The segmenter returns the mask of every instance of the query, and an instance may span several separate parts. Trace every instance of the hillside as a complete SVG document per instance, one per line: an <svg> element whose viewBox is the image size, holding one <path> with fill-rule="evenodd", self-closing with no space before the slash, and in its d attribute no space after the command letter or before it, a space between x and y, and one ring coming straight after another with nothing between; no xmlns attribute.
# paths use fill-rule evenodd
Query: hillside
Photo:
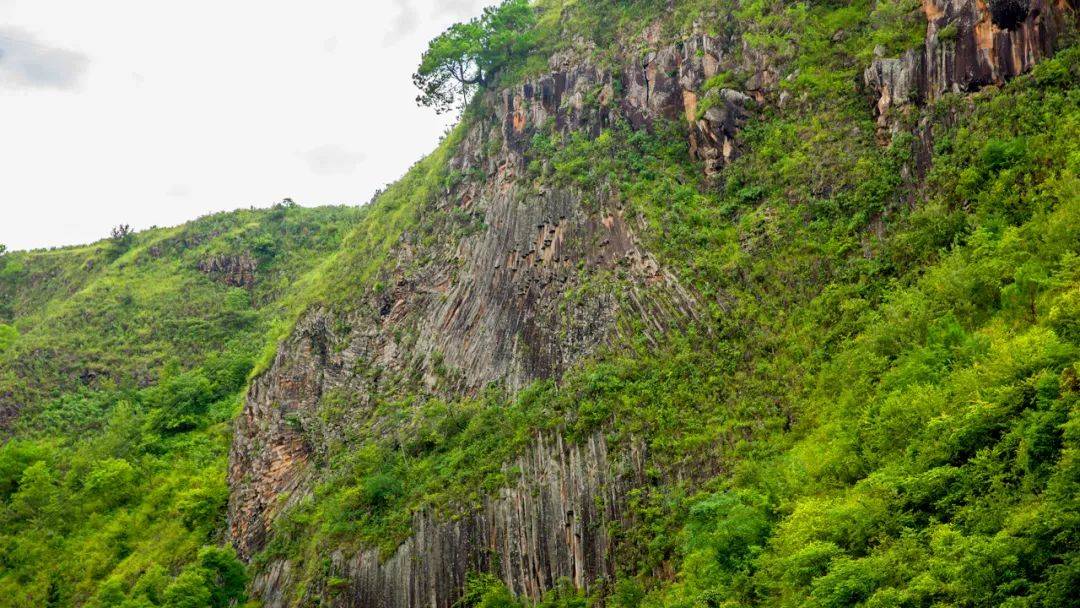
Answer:
<svg viewBox="0 0 1080 608"><path fill-rule="evenodd" d="M95 246L0 256L0 605L111 606L519 606L1069 606L1080 587L1080 428L1080 55L1077 8L1067 2L952 0L827 3L511 0L435 40L417 72L421 103L445 110L466 101L456 130L404 177L360 210L279 208L211 216L182 227L114 237Z"/></svg>
<svg viewBox="0 0 1080 608"><path fill-rule="evenodd" d="M112 594L109 579L142 573L160 578L162 592L178 568L194 559L199 548L221 537L227 493L224 477L231 425L249 373L264 348L272 347L274 326L287 318L294 285L317 273L317 265L335 251L361 213L345 208L306 209L280 204L273 209L213 215L177 228L125 233L86 247L9 253L0 258L0 327L6 340L0 343L0 496L4 497L0 514L0 604L8 606L81 605L96 594Z"/></svg>

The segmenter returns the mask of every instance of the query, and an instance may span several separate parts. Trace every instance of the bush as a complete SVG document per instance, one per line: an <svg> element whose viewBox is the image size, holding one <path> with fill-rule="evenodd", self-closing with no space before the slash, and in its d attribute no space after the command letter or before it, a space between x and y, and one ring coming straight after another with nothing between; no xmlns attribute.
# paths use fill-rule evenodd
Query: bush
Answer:
<svg viewBox="0 0 1080 608"><path fill-rule="evenodd" d="M190 372L169 379L147 392L146 400L151 409L148 418L148 426L152 431L165 433L175 433L197 428L215 398L213 386L205 376L198 372Z"/></svg>
<svg viewBox="0 0 1080 608"><path fill-rule="evenodd" d="M241 603L245 600L245 591L247 579L244 565L237 557L234 550L230 547L205 546L199 551L198 560L204 571L204 576L210 584L211 592L211 607L216 608L224 608Z"/></svg>
<svg viewBox="0 0 1080 608"><path fill-rule="evenodd" d="M83 492L89 500L97 503L107 508L120 504L129 498L135 487L136 470L126 460L110 458L95 464L85 479L83 485Z"/></svg>
<svg viewBox="0 0 1080 608"><path fill-rule="evenodd" d="M0 323L0 355L14 345L19 336L18 331L12 326Z"/></svg>
<svg viewBox="0 0 1080 608"><path fill-rule="evenodd" d="M381 472L367 477L363 480L361 496L365 505L373 511L380 511L388 507L404 493L404 487L398 476L387 472Z"/></svg>
<svg viewBox="0 0 1080 608"><path fill-rule="evenodd" d="M43 461L39 461L30 465L23 471L18 484L18 491L12 496L11 505L12 512L19 518L47 525L51 524L60 511L61 492L55 472Z"/></svg>
<svg viewBox="0 0 1080 608"><path fill-rule="evenodd" d="M207 608L211 606L212 593L208 585L203 572L200 568L188 566L168 585L163 594L163 608Z"/></svg>
<svg viewBox="0 0 1080 608"><path fill-rule="evenodd" d="M523 603L517 600L499 578L491 574L481 573L470 573L467 578L462 597L454 604L454 608L523 608Z"/></svg>
<svg viewBox="0 0 1080 608"><path fill-rule="evenodd" d="M1075 344L1080 344L1080 289L1074 289L1061 296L1051 307L1049 313L1049 323L1059 337Z"/></svg>
<svg viewBox="0 0 1080 608"><path fill-rule="evenodd" d="M178 495L175 503L180 519L189 530L210 530L221 524L228 499L228 487L221 481L215 479L203 487L190 488L183 491Z"/></svg>

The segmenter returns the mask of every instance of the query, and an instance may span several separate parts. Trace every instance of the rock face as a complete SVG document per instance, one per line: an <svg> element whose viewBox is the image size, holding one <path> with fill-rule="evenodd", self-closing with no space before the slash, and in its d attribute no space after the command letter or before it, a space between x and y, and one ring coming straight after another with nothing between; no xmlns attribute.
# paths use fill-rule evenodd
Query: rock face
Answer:
<svg viewBox="0 0 1080 608"><path fill-rule="evenodd" d="M750 95L727 89L708 90L704 99L698 99L705 83L725 70L747 68L740 62L737 66L730 52L734 41L698 34L683 42L647 53L640 61L629 62L614 72L603 72L590 65L568 65L556 58L552 63L553 72L548 76L502 93L500 116L514 152L525 156L531 137L551 120L560 131L585 130L595 135L618 118L625 119L633 129L651 129L658 120L686 121L692 158L703 161L707 175L715 175L738 154L738 134L773 80L769 72L753 73ZM617 80L623 90L616 101L614 91Z"/></svg>
<svg viewBox="0 0 1080 608"><path fill-rule="evenodd" d="M580 195L562 191L531 194L514 182L513 170L504 165L482 186L464 188L441 203L474 219L471 234L439 244L433 252L406 239L387 281L391 286L348 312L311 311L281 348L270 370L254 382L236 429L230 464L230 524L234 542L245 557L258 550L283 497L301 485L309 458L320 450L321 439L309 435L321 397L329 391L348 396L356 421L368 414L373 396L415 391L465 395L496 381L513 390L539 378L557 377L577 360L617 337L620 314L639 318L659 333L695 315L695 298L636 243L629 220L610 199L594 212L585 210ZM587 288L587 279L612 286L577 298L575 290Z"/></svg>
<svg viewBox="0 0 1080 608"><path fill-rule="evenodd" d="M692 157L704 160L706 174L712 176L719 174L722 169L734 159L738 150L738 135L751 114L750 110L755 104L754 100L747 95L731 89L724 89L711 90L706 98L710 105L699 118L690 101L694 101L691 93L687 92L683 95L687 98L687 119L691 119L691 113L695 113L690 148Z"/></svg>
<svg viewBox="0 0 1080 608"><path fill-rule="evenodd" d="M494 382L514 391L537 379L557 378L583 357L620 340L628 319L656 335L693 321L702 304L660 265L635 238L638 219L625 213L617 196L607 191L586 192L535 185L529 173L534 135L550 129L598 134L619 119L638 129L653 129L660 120L686 121L693 153L713 174L738 153L738 132L757 100L734 90L718 89L699 102L697 91L724 67L726 42L702 36L654 52L613 72L555 58L549 75L485 98L492 117L471 127L448 164L454 173L472 177L447 188L420 214L429 235L405 233L379 279L387 287L377 293L365 285L355 285L356 303L350 310L311 309L281 347L270 369L254 382L236 427L229 468L231 539L241 555L250 558L266 544L274 519L309 490L328 445L348 434L322 424L318 412L326 395L346 396L349 424L367 421L378 427L373 405L378 399L411 392L464 396ZM606 524L618 519L629 478L623 456L611 459L599 437L582 446L567 446L557 437L541 437L519 464L522 480L461 519L442 523L430 512L416 515L413 537L383 564L374 553L334 556L334 570L349 583L334 590L307 590L342 606L375 607L450 606L469 570L495 570L514 591L534 598L563 576L586 588L610 575L612 542ZM277 561L257 575L255 589L269 607L289 605L295 565ZM615 99L616 81L624 91Z"/></svg>
<svg viewBox="0 0 1080 608"><path fill-rule="evenodd" d="M345 607L423 606L449 608L459 596L469 572L494 572L507 582L515 594L536 600L563 578L586 590L613 576L609 524L621 521L625 510L624 496L642 475L642 458L611 462L602 436L596 435L582 445L567 444L560 435L537 436L533 447L511 464L519 471L517 483L487 500L475 514L445 523L426 512L414 516L414 536L385 561L373 550L349 557L336 553L331 557L333 575L350 583L333 591L317 590L313 594L331 598L331 605ZM254 588L268 608L288 606L288 596L281 591L290 587L293 571L286 561L273 562L254 582Z"/></svg>
<svg viewBox="0 0 1080 608"><path fill-rule="evenodd" d="M988 4L982 0L923 0L923 11L928 21L924 47L910 50L897 58L878 57L865 72L864 79L873 96L879 123L884 129L894 127L893 114L906 108L932 102L946 93L974 91L988 85L999 85L1031 68L1036 62L1052 53L1056 40L1067 20L1076 20L1076 11L1062 0L993 0Z"/></svg>
<svg viewBox="0 0 1080 608"><path fill-rule="evenodd" d="M254 286L257 263L254 257L248 252L236 255L212 255L199 262L198 269L202 272L227 285L238 287L248 288Z"/></svg>
<svg viewBox="0 0 1080 608"><path fill-rule="evenodd" d="M487 178L453 187L423 213L441 222L436 231L445 237L433 245L422 243L418 235L404 235L384 280L388 288L359 302L354 311L310 311L280 350L270 370L254 382L236 429L230 464L230 530L241 555L250 556L262 546L273 518L306 483L310 461L320 453L321 439L311 437L311 423L324 393L348 394L356 420L368 413L374 397L408 389L455 395L468 394L496 381L512 391L540 378L557 377L576 361L618 338L620 316L639 319L659 334L696 316L696 296L681 287L637 242L633 229L636 219L625 216L617 198L606 192L586 193L533 187L523 176L531 131L551 119L569 128L600 129L612 109L595 111L564 102L564 97L604 80L586 70L572 74L557 74L506 94L496 111L503 148L492 156L484 151L495 136L487 124L478 125L463 141L450 167L463 173L484 166ZM592 286L586 298L574 295Z"/></svg>
<svg viewBox="0 0 1080 608"><path fill-rule="evenodd" d="M644 70L628 66L626 74L604 73L588 65L571 66L490 98L494 121L477 125L465 138L449 165L463 175L482 167L486 179L462 183L441 195L427 214L448 219L438 227L443 234L457 233L433 246L404 234L384 291L360 303L354 311L311 311L281 348L271 369L254 383L237 426L230 462L230 530L241 555L250 556L262 546L273 518L305 484L309 461L321 450L306 426L327 391L350 395L358 417L370 408L372 396L394 391L403 378L419 378L422 389L450 395L466 394L496 381L513 390L541 378L558 377L576 361L619 337L619 316L638 318L657 333L696 316L697 301L640 246L634 235L635 218L625 216L616 197L606 192L588 193L533 187L525 175L533 135L549 124L560 130L598 133L620 115L636 128L649 129L657 119L696 119L696 108L689 93L719 69L718 42L703 39L659 51ZM695 153L721 161L734 153L733 139L749 97L725 90L722 104L694 122ZM598 278L620 288L593 290L586 298L571 295ZM630 92L616 106L612 86L615 77L628 79ZM500 142L498 151L491 153L491 141Z"/></svg>

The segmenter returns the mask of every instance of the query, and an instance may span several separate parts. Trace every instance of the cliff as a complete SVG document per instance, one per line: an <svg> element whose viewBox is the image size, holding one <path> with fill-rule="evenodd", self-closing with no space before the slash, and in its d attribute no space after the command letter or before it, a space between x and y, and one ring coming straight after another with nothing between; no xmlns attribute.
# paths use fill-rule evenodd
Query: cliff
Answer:
<svg viewBox="0 0 1080 608"><path fill-rule="evenodd" d="M310 309L280 347L271 367L254 381L236 426L229 462L229 528L232 541L244 558L257 555L274 535L274 521L311 495L328 457L361 447L347 438L358 423L391 435L390 421L379 421L378 402L418 394L455 399L497 383L511 394L537 380L561 378L568 370L631 339L627 327L657 337L697 324L709 303L658 260L641 236L651 230L614 187L588 189L538 179L551 161L534 148L538 136L582 134L595 139L617 123L646 134L667 124L679 125L685 149L707 178L714 181L747 149L742 130L758 117L801 109L779 75L792 72L791 59L755 52L737 33L721 37L697 33L671 44L653 26L642 33L643 54L620 54L616 67L602 68L577 52L553 55L548 74L481 96L446 166L458 178L434 195L418 213L431 227L428 235L404 231L378 275L379 290L356 284L353 305ZM506 470L516 473L516 483L452 515L425 509L412 514L412 535L388 557L373 549L331 553L330 567L313 586L288 558L275 557L256 572L253 589L269 608L293 604L297 587L306 599L320 597L337 606L452 606L471 572L495 572L512 592L537 601L563 577L585 590L607 586L616 576L612 530L626 525L626 495L645 486L643 451L593 435L584 445L567 445L559 434L539 436ZM922 9L928 23L925 45L894 58L876 57L862 75L880 128L901 131L898 115L915 112L946 94L970 92L1013 79L1053 52L1058 35L1074 17L1069 6L1038 0L1030 6L988 7L979 0L927 1ZM319 422L325 396L332 394L351 403L347 421L326 425ZM716 86L717 76L738 72L741 85Z"/></svg>
<svg viewBox="0 0 1080 608"><path fill-rule="evenodd" d="M485 500L476 511L448 522L429 512L418 512L413 519L414 535L387 558L372 550L349 556L336 551L332 556L331 576L349 582L333 589L310 590L311 595L329 597L336 606L452 606L459 596L469 574L477 572L494 572L509 584L513 593L537 601L563 579L582 589L591 589L615 576L611 531L624 520L626 495L643 476L642 460L615 463L609 460L604 436L596 435L582 445L567 444L561 435L537 436L533 446L506 467L516 473L517 482ZM275 561L254 579L253 588L268 606L287 606L294 583L292 567L287 561Z"/></svg>
<svg viewBox="0 0 1080 608"><path fill-rule="evenodd" d="M495 118L472 127L448 165L463 175L481 169L485 179L462 183L440 194L424 213L451 215L468 223L461 233L440 234L435 245L421 244L415 235L404 234L385 273L386 288L349 312L318 310L308 313L280 351L269 371L255 381L238 424L230 466L232 536L242 554L250 555L260 548L275 510L286 503L277 498L303 486L304 463L318 447L304 444L302 430L288 424L289 417L315 414L321 396L333 389L353 395L364 412L367 396L403 389L394 385L401 376L419 379L404 390L427 390L449 395L467 394L496 382L514 391L537 379L557 378L575 363L618 338L621 317L642 321L644 331L659 335L694 320L699 305L696 296L660 265L635 237L638 219L626 216L617 194L605 190L589 193L559 188L535 188L525 175L532 137L542 125L554 122L558 129L598 132L616 112L633 111L642 122L683 113L681 91L653 83L628 98L624 109L600 101L598 109L585 107L586 92L611 86L596 70L586 67L570 72L560 72L494 96ZM502 142L493 155L484 150L488 141ZM435 367L444 362L450 371L437 373ZM588 288L589 298L573 296Z"/></svg>
<svg viewBox="0 0 1080 608"><path fill-rule="evenodd" d="M949 93L973 92L990 85L1000 85L1029 70L1039 61L1052 53L1060 33L1075 22L1074 11L1065 0L1002 0L988 3L981 0L924 0L922 9L927 21L925 44L920 48L910 49L897 58L877 57L865 71L864 78L874 97L875 109L883 126L911 105L926 105Z"/></svg>
<svg viewBox="0 0 1080 608"><path fill-rule="evenodd" d="M1080 426L1080 50L1075 3L1016 0L785 2L508 0L453 35L478 36L489 68L459 120L433 153L363 207L307 209L285 202L60 250L0 253L0 606L343 607L658 608L662 606L1072 606L1080 574Z"/></svg>

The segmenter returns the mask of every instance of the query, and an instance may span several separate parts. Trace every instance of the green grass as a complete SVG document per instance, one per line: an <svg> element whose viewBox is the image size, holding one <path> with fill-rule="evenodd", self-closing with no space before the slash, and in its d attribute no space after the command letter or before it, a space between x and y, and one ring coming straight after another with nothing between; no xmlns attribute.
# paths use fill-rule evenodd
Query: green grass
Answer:
<svg viewBox="0 0 1080 608"><path fill-rule="evenodd" d="M281 303L296 277L335 250L357 217L357 210L342 208L307 209L283 205L267 211L243 211L209 216L184 226L135 234L128 243L100 242L90 246L6 254L0 261L0 290L6 304L0 355L0 391L7 405L22 404L20 415L6 430L0 456L0 606L82 605L119 606L177 605L185 597L210 597L206 605L223 606L238 595L235 579L243 570L229 552L219 553L227 492L224 478L233 417L239 409L247 377L271 326L285 311ZM251 254L257 261L256 282L247 289L229 286L197 269L209 256Z"/></svg>

